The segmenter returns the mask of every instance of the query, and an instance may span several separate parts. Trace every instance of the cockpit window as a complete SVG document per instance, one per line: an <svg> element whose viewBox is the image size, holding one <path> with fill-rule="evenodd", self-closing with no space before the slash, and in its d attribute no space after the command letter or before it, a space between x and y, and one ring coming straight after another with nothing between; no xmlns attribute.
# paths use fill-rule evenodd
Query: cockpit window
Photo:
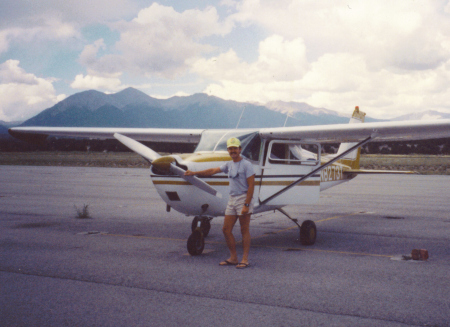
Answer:
<svg viewBox="0 0 450 327"><path fill-rule="evenodd" d="M291 142L287 143L280 141L273 141L271 144L269 158L269 163L273 164L304 165L314 165L318 164L318 154L320 150L319 145L313 144L298 144ZM308 150L302 148L307 146Z"/></svg>
<svg viewBox="0 0 450 327"><path fill-rule="evenodd" d="M208 130L203 133L201 139L195 151L195 152L206 151L227 151L226 143L229 138L234 137L238 138L241 142L242 151L241 154L245 157L251 160L258 161L261 147L261 139L258 132L251 130Z"/></svg>

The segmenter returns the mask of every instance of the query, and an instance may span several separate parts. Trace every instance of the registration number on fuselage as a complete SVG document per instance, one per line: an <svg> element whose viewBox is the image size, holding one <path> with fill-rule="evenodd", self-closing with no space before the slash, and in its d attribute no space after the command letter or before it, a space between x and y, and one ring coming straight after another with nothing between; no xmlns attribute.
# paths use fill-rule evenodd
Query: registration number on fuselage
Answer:
<svg viewBox="0 0 450 327"><path fill-rule="evenodd" d="M325 182L341 180L343 176L342 171L342 166L332 165L325 168L321 171L321 182Z"/></svg>

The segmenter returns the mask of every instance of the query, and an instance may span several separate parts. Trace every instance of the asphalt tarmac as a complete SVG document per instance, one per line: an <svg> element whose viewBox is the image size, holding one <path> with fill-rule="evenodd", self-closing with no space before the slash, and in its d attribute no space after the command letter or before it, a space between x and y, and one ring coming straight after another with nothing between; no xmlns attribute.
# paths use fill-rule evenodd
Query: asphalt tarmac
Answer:
<svg viewBox="0 0 450 327"><path fill-rule="evenodd" d="M297 227L278 212L254 216L251 223L252 245L249 268L220 267L218 263L229 256L221 231L222 218L214 218L203 256L192 257L187 254L186 245L192 218L173 211L167 213L165 205L151 185L148 169L81 168L0 166L0 326L450 326L450 176L416 176L396 175L360 176L350 182L323 192L318 205L285 208L294 218L315 220L318 230L318 239L312 247L300 246ZM427 249L430 257L427 261L403 260L402 255L410 254L412 249ZM91 219L77 219L75 207L80 209L87 204ZM239 227L234 233L240 241Z"/></svg>

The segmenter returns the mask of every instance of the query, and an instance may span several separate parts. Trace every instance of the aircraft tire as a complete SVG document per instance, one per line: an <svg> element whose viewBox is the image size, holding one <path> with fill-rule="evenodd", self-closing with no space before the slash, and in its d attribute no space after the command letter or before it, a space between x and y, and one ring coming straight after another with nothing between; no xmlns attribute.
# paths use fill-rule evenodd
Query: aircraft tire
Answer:
<svg viewBox="0 0 450 327"><path fill-rule="evenodd" d="M209 220L204 220L203 222L202 220L201 227L203 234L204 237L207 237L211 228L211 225Z"/></svg>
<svg viewBox="0 0 450 327"><path fill-rule="evenodd" d="M310 220L307 220L302 223L300 230L300 241L302 245L308 245L306 246L312 245L315 243L317 232L316 226L314 222Z"/></svg>
<svg viewBox="0 0 450 327"><path fill-rule="evenodd" d="M195 230L190 236L188 239L187 243L187 247L188 253L192 256L200 255L203 252L205 243L204 241L204 237L202 232L198 230Z"/></svg>

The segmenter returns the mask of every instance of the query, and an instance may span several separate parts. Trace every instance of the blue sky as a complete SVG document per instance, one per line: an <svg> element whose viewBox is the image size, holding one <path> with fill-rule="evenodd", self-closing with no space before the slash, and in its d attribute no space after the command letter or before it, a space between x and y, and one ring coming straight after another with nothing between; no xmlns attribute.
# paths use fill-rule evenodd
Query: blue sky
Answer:
<svg viewBox="0 0 450 327"><path fill-rule="evenodd" d="M400 0L395 1L263 0L174 1L108 0L16 0L0 2L0 120L9 121L27 119L72 94L91 89L114 94L130 85L152 96L161 98L202 92L231 100L265 103L278 100L302 102L348 114L356 104L373 117L388 118L429 110L450 112L450 1Z"/></svg>

